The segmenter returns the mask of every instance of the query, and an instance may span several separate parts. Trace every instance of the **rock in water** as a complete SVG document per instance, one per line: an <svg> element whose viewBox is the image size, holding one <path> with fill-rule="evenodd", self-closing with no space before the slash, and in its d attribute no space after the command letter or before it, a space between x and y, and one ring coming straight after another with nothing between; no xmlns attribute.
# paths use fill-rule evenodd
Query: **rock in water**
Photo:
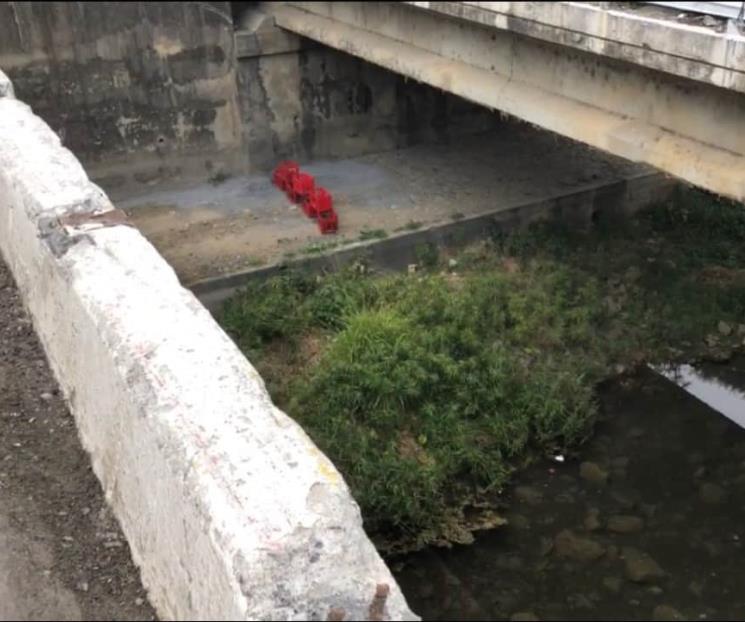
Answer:
<svg viewBox="0 0 745 622"><path fill-rule="evenodd" d="M658 605L653 611L652 619L656 622L673 622L687 619L680 612L671 606L667 605Z"/></svg>
<svg viewBox="0 0 745 622"><path fill-rule="evenodd" d="M595 560L602 556L605 551L604 547L597 542L589 538L578 536L568 529L564 529L554 538L554 546L556 551L559 556L582 562L587 562Z"/></svg>
<svg viewBox="0 0 745 622"><path fill-rule="evenodd" d="M701 485L699 489L699 494L700 498L704 503L715 504L722 502L726 494L725 490L719 485L708 482Z"/></svg>
<svg viewBox="0 0 745 622"><path fill-rule="evenodd" d="M530 528L530 523L528 519L523 515L519 514L512 514L507 517L507 524L517 529L522 529L522 530Z"/></svg>
<svg viewBox="0 0 745 622"><path fill-rule="evenodd" d="M599 512L596 508L591 508L588 512L584 520L584 526L585 530L590 531L594 531L600 528Z"/></svg>
<svg viewBox="0 0 745 622"><path fill-rule="evenodd" d="M644 522L642 518L636 516L626 515L615 515L608 518L607 529L612 532L621 534L632 533L642 530L644 526Z"/></svg>
<svg viewBox="0 0 745 622"><path fill-rule="evenodd" d="M538 490L529 486L517 486L514 491L515 497L521 502L530 505L537 505L542 501L543 497L542 493Z"/></svg>
<svg viewBox="0 0 745 622"><path fill-rule="evenodd" d="M631 547L623 548L623 556L625 560L625 569L627 578L632 581L638 583L652 583L665 577L665 573L655 560L645 553L636 549Z"/></svg>
<svg viewBox="0 0 745 622"><path fill-rule="evenodd" d="M584 479L594 484L598 484L602 485L606 483L608 476L608 472L602 468L597 463L591 462L583 462L580 466L580 476Z"/></svg>
<svg viewBox="0 0 745 622"><path fill-rule="evenodd" d="M604 587L613 593L619 593L621 589L622 585L622 580L617 577L607 577L603 579L602 583Z"/></svg>

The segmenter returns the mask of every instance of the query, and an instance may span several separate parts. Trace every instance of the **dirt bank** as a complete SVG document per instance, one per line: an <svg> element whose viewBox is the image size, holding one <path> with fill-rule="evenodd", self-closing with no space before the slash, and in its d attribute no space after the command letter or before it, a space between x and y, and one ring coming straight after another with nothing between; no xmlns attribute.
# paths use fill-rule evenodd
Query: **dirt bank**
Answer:
<svg viewBox="0 0 745 622"><path fill-rule="evenodd" d="M139 572L132 562L128 545L118 525L105 504L102 491L78 439L74 422L60 393L14 283L5 265L0 261L0 620L154 620L155 616L140 582Z"/></svg>

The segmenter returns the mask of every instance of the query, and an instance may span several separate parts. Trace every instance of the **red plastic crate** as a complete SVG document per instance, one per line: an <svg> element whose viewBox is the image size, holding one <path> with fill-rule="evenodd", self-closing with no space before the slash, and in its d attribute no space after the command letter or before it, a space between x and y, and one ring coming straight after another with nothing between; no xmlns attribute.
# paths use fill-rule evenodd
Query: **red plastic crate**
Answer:
<svg viewBox="0 0 745 622"><path fill-rule="evenodd" d="M315 189L315 181L313 176L307 173L299 172L293 176L288 194L291 200L297 204L302 206L308 197L312 195Z"/></svg>
<svg viewBox="0 0 745 622"><path fill-rule="evenodd" d="M272 176L272 182L276 187L285 192L289 191L291 187L293 178L299 173L299 166L296 162L289 160L280 162L274 170Z"/></svg>
<svg viewBox="0 0 745 622"><path fill-rule="evenodd" d="M316 218L319 212L333 209L333 202L331 194L324 187L317 187L313 193L309 195L303 205L303 209L307 216L312 218Z"/></svg>
<svg viewBox="0 0 745 622"><path fill-rule="evenodd" d="M338 216L333 207L318 212L317 217L317 223L322 234L336 233L338 229Z"/></svg>

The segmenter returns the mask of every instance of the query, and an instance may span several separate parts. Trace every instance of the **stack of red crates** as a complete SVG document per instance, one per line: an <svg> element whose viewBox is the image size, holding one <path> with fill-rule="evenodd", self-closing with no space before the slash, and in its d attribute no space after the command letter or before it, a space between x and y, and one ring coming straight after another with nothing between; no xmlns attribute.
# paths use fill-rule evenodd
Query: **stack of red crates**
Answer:
<svg viewBox="0 0 745 622"><path fill-rule="evenodd" d="M316 187L314 177L307 173L301 172L297 163L293 161L283 161L278 164L272 175L272 181L275 186L286 193L289 199L301 207L307 216L316 219L320 230L322 234L335 233L338 229L338 216L333 207L333 200L331 194L323 187Z"/></svg>

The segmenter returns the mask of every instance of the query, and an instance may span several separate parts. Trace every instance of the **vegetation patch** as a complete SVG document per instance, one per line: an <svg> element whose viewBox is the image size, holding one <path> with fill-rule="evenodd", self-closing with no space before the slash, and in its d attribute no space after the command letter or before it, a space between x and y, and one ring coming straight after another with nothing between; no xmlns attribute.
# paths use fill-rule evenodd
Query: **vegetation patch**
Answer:
<svg viewBox="0 0 745 622"><path fill-rule="evenodd" d="M220 321L262 373L276 402L300 423L342 471L362 509L368 531L384 543L404 543L409 549L451 537L461 527L464 508L497 500L512 471L536 455L572 451L590 435L598 413L594 390L601 380L645 362L680 361L730 349L743 340L745 309L745 214L744 206L718 202L703 193L689 192L626 223L600 224L590 232L571 231L558 223L537 225L526 232L504 235L466 249L448 266L433 246L416 250L423 269L411 275L378 275L351 270L315 277L297 272L253 284L226 304Z"/></svg>
<svg viewBox="0 0 745 622"><path fill-rule="evenodd" d="M361 241L371 240L378 239L384 239L388 237L388 233L383 229L365 229L360 232L358 239Z"/></svg>
<svg viewBox="0 0 745 622"><path fill-rule="evenodd" d="M245 264L250 267L258 267L264 265L265 261L261 258L256 256L250 256L245 259Z"/></svg>
<svg viewBox="0 0 745 622"><path fill-rule="evenodd" d="M336 239L336 240L320 242L314 242L303 248L301 252L308 255L315 255L322 254L330 250L337 248L345 242L343 239Z"/></svg>
<svg viewBox="0 0 745 622"><path fill-rule="evenodd" d="M403 231L415 231L419 229L423 226L423 222L411 220L404 225L395 229L396 232Z"/></svg>

